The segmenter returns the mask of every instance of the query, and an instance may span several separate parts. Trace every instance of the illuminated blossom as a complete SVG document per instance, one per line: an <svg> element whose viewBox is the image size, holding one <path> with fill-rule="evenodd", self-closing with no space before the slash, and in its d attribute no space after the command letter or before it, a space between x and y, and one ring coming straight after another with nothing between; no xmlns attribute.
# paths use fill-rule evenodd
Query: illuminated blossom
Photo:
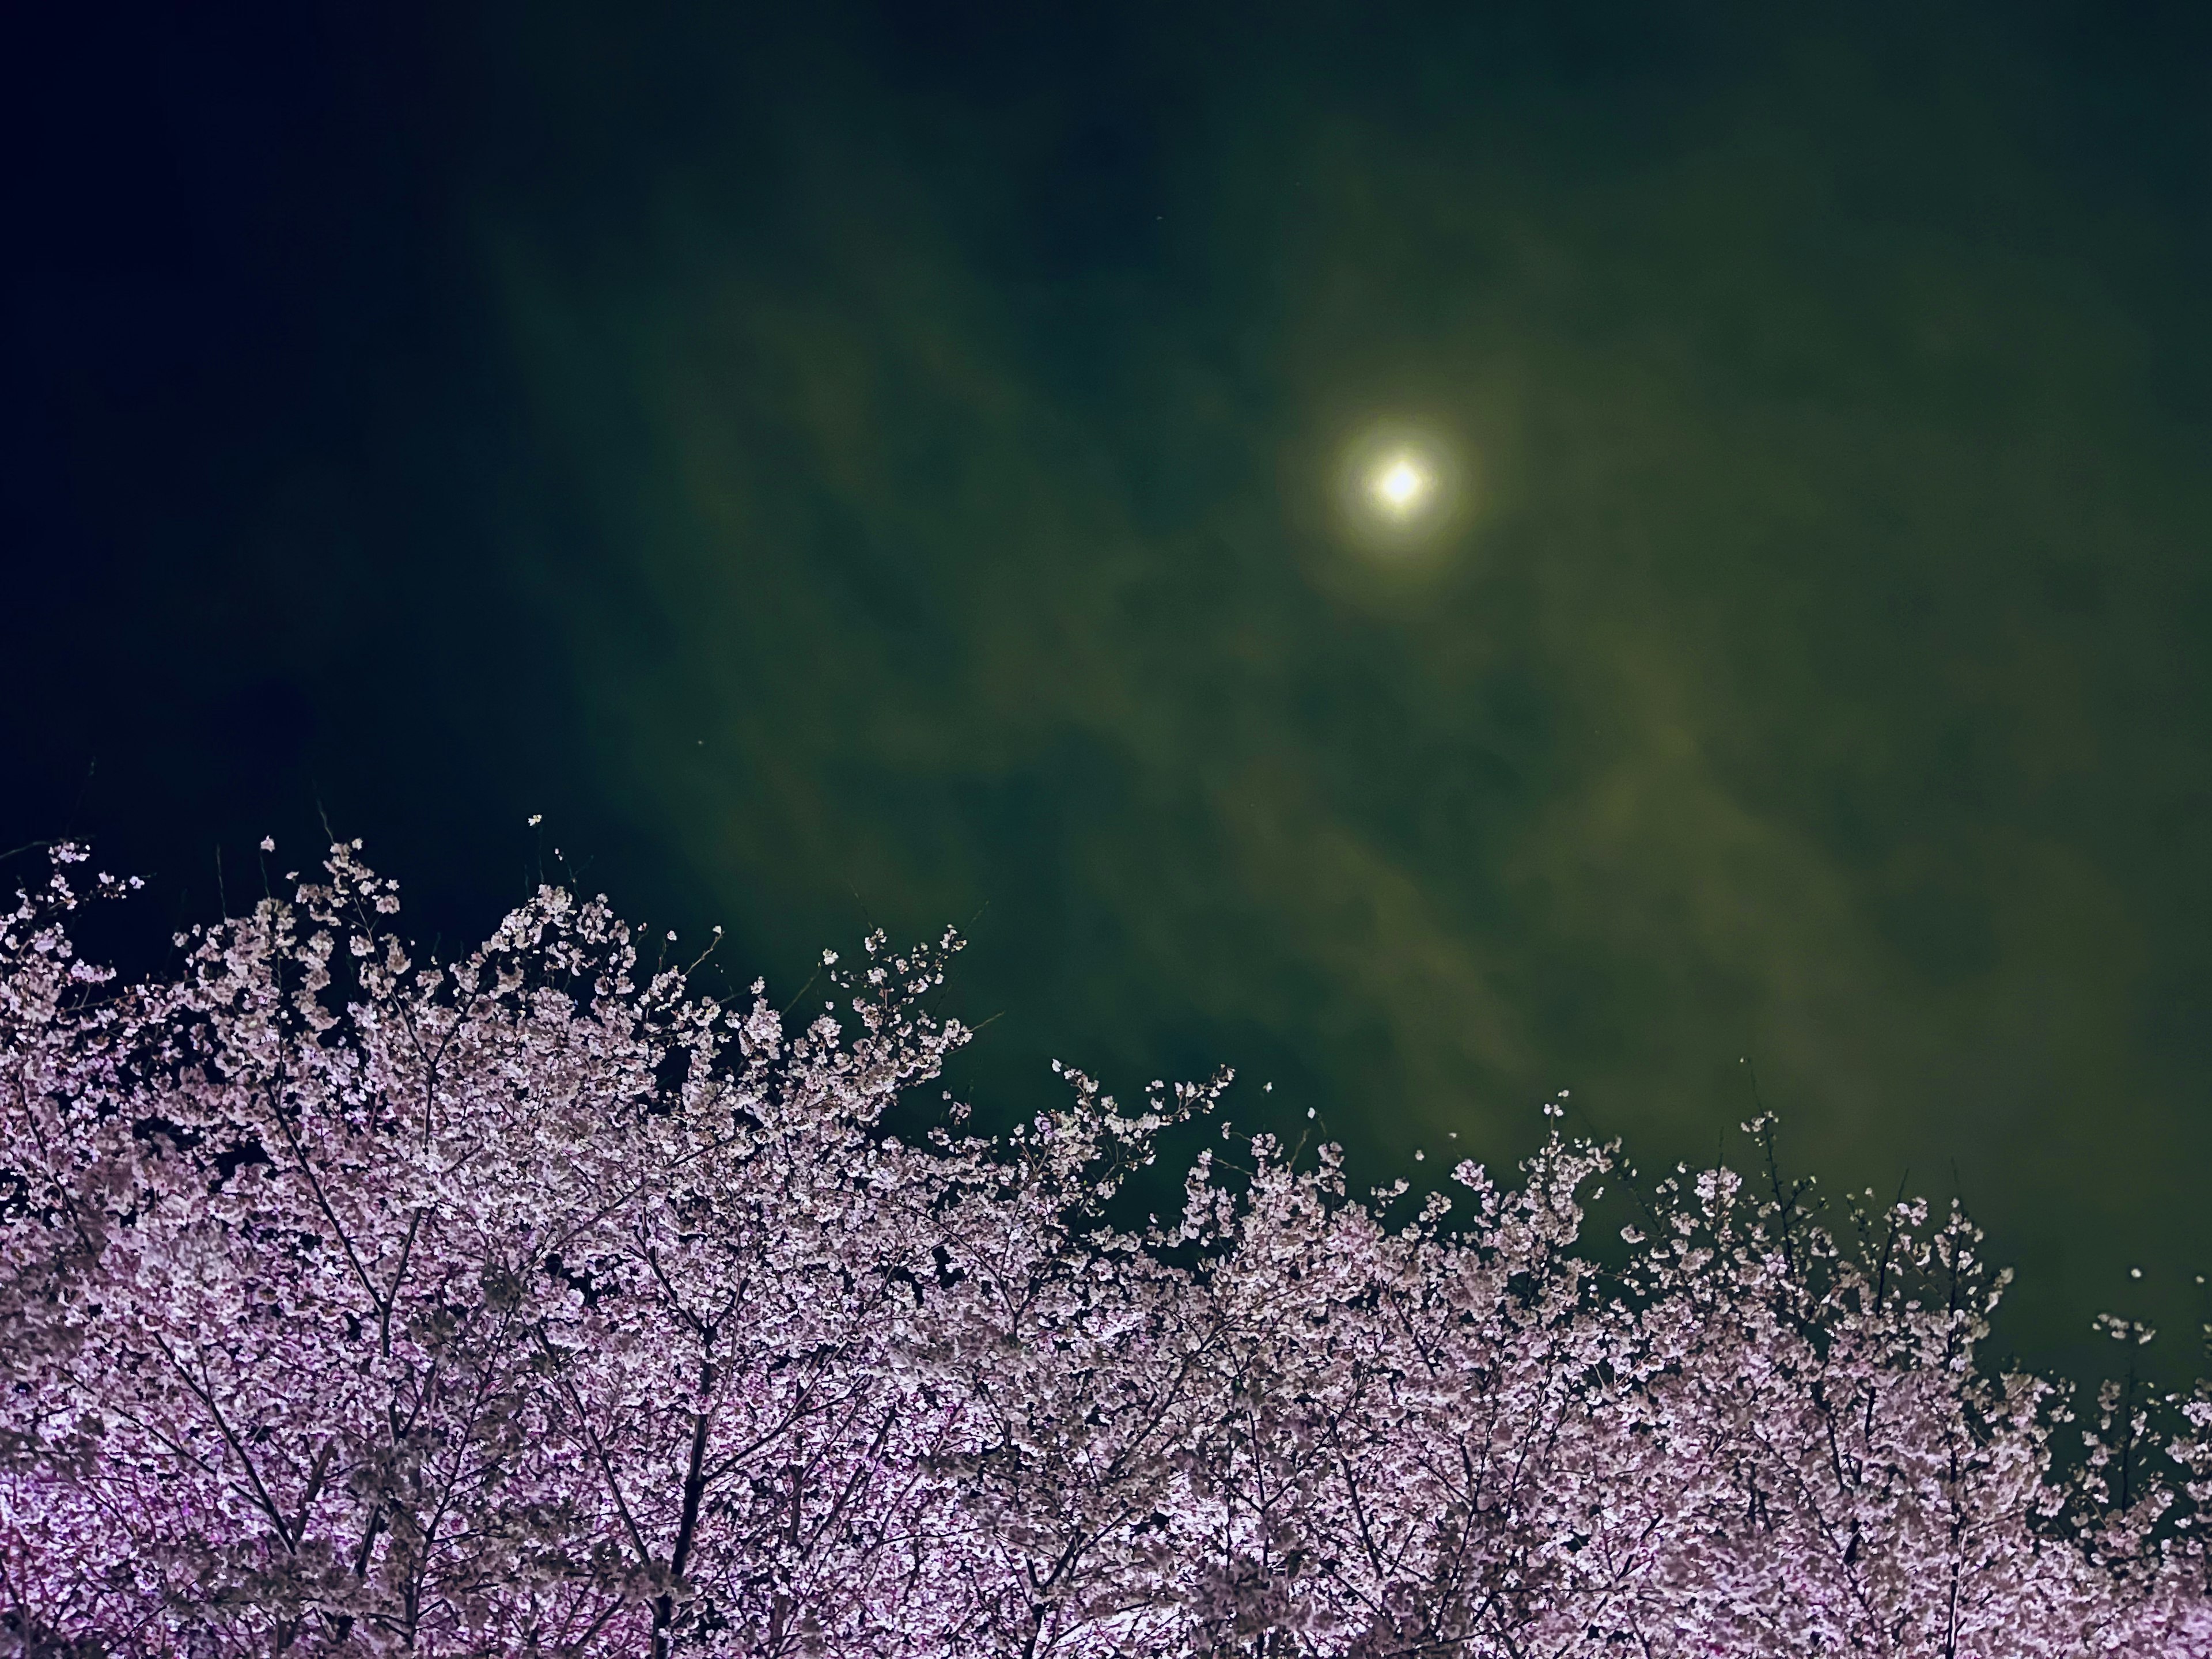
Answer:
<svg viewBox="0 0 2212 1659"><path fill-rule="evenodd" d="M976 1135L933 1080L966 1032L927 1012L954 941L829 969L843 1005L794 1028L763 999L726 1007L655 966L604 902L546 888L463 961L422 961L392 931L397 892L343 845L292 897L184 938L173 976L130 986L83 963L67 938L75 848L0 927L0 1650L46 1655L447 1654L1559 1656L2212 1654L2201 1517L2212 1498L2212 1401L2109 1387L2077 1425L2063 1389L1974 1363L1998 1290L1966 1218L1911 1204L1832 1215L1771 1172L1685 1171L1639 1194L1626 1252L1588 1245L1587 1205L1634 1184L1614 1150L1553 1135L1511 1182L1463 1163L1441 1193L1349 1194L1338 1152L1239 1137L1190 1164L1179 1212L1146 1220L1128 1184L1225 1084L1152 1089L1130 1109L1073 1071L1067 1104L999 1138Z"/></svg>

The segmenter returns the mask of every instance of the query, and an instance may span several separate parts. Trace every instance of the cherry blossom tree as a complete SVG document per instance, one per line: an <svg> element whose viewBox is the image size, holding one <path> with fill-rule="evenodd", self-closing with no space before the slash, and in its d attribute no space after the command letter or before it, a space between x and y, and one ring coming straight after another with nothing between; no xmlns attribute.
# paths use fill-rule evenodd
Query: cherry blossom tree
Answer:
<svg viewBox="0 0 2212 1659"><path fill-rule="evenodd" d="M1000 1137L980 1135L936 1081L967 1032L929 1012L956 939L901 954L876 936L811 1021L705 996L597 900L546 887L463 960L424 960L397 933L398 891L343 844L288 897L180 938L175 972L128 985L76 954L71 914L127 890L67 847L0 926L0 1650L40 1655L446 1654L1228 1656L2212 1655L2203 1516L2212 1502L2212 1399L2112 1385L2083 1407L2051 1380L1990 1373L1976 1355L2002 1285L1966 1218L1914 1203L1830 1208L1777 1171L1768 1122L1747 1125L1763 1165L1639 1182L1615 1150L1553 1133L1510 1181L1462 1164L1440 1191L1351 1193L1338 1151L1233 1133L1188 1167L1179 1212L1142 1218L1138 1178L1177 1132L1214 1119L1228 1080L1152 1089L1131 1109L1071 1070L1066 1104ZM1608 1186L1638 1206L1622 1249L1594 1246L1589 1208Z"/></svg>

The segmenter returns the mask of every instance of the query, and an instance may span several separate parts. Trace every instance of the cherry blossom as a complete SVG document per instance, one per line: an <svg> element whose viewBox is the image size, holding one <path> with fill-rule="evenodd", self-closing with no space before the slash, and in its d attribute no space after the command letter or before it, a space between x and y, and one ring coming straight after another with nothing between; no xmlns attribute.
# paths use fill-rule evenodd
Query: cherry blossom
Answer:
<svg viewBox="0 0 2212 1659"><path fill-rule="evenodd" d="M1683 1170L1656 1183L1559 1127L1510 1178L1462 1162L1436 1191L1351 1192L1339 1150L1233 1131L1188 1163L1179 1210L1147 1218L1164 1146L1217 1111L1231 1079L1146 1089L1132 1106L1070 1069L1065 1104L999 1136L975 1133L940 1073L969 1033L933 1012L956 940L823 961L839 1000L808 1022L704 994L597 899L546 886L463 959L427 959L397 933L398 890L343 844L288 897L180 937L174 972L128 984L78 956L68 925L82 904L127 891L66 846L0 927L0 1648L37 1655L1382 1656L2212 1655L2203 1517L2212 1502L2212 1394L2166 1395L2124 1379L2083 1402L2049 1378L1993 1373L1977 1356L2003 1285L1966 1218L1917 1203L1832 1206L1776 1170L1770 1122L1747 1125L1762 1168ZM1637 1208L1620 1246L1592 1238L1591 1206L1608 1185ZM2148 1334L2113 1321L2123 1355Z"/></svg>

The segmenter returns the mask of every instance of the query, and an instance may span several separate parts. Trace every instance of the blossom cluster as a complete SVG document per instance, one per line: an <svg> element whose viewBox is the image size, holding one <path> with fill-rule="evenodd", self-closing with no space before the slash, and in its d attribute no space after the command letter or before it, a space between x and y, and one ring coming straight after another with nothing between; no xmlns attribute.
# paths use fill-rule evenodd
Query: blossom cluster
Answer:
<svg viewBox="0 0 2212 1659"><path fill-rule="evenodd" d="M1462 1163L1442 1191L1351 1193L1339 1151L1230 1134L1193 1161L1164 1218L1141 1211L1164 1147L1218 1108L1225 1078L1120 1103L1073 1071L1065 1104L1001 1136L977 1133L936 1080L966 1031L931 1012L954 939L902 955L875 937L811 1021L702 994L678 967L652 966L608 904L547 886L463 960L425 960L396 933L397 891L343 844L289 896L181 938L174 971L127 985L76 954L69 917L94 891L72 848L0 923L0 1651L46 1655L672 1654L891 1656L1562 1656L2212 1654L2202 1516L2212 1504L2212 1399L2112 1388L2077 1409L2064 1388L1976 1361L2000 1289L1965 1218L1909 1202L1830 1211L1771 1172L1709 1168L1646 1186L1607 1147L1553 1133L1511 1179ZM1610 1182L1639 1218L1595 1249L1589 1207Z"/></svg>

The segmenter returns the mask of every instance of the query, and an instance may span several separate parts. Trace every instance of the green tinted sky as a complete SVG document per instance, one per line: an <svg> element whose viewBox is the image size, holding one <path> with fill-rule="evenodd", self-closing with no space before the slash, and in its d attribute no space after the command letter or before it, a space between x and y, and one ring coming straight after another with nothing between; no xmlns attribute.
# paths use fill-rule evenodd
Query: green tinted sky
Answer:
<svg viewBox="0 0 2212 1659"><path fill-rule="evenodd" d="M441 37L450 124L420 125L457 271L444 331L364 418L400 434L453 393L441 350L501 388L494 465L389 458L443 514L426 542L332 556L332 568L459 571L441 640L495 629L552 695L539 722L405 647L429 625L401 613L402 699L439 708L428 764L594 802L595 881L732 931L741 955L787 977L866 925L969 933L959 1003L988 1028L965 1080L988 1103L1039 1100L1054 1054L1128 1085L1227 1062L1325 1116L1381 1172L1449 1133L1494 1159L1525 1149L1556 1089L1654 1161L1707 1156L1749 1108L1747 1057L1797 1158L1835 1181L1964 1194L2025 1275L2014 1337L2057 1354L2098 1307L2140 1304L2186 1325L2212 1249L2212 602L2207 139L2182 14L1990 8L1186 7L1031 8L1027 21L940 5L781 16L538 9ZM1344 444L1381 420L1423 422L1467 460L1474 510L1437 556L1391 565L1343 546L1327 495ZM526 769L497 734L535 722L559 738Z"/></svg>
<svg viewBox="0 0 2212 1659"><path fill-rule="evenodd" d="M603 33L540 38L525 73L566 125L623 158L586 205L562 171L477 202L516 354L604 561L562 574L564 645L593 715L593 764L754 939L787 960L861 915L902 930L968 923L970 1012L997 1012L976 1075L1012 1091L1051 1052L1122 1077L1231 1060L1394 1156L1453 1128L1494 1154L1526 1144L1539 1095L1560 1087L1649 1153L1702 1153L1748 1108L1747 1055L1798 1156L1835 1177L1962 1190L2029 1270L2028 1314L2070 1320L2141 1260L2169 1278L2207 1253L2208 1010L2207 371L2200 126L2159 133L2081 37L1987 13L1931 29L1916 8L1827 31L1730 17L1346 14L1323 24L1139 14L1012 44L982 34L929 62L821 49L789 82L708 31L668 143L636 146L667 64L649 56L611 91ZM1340 546L1326 512L1334 455L1365 421L1423 420L1473 459L1478 511L1445 557L1387 569Z"/></svg>

